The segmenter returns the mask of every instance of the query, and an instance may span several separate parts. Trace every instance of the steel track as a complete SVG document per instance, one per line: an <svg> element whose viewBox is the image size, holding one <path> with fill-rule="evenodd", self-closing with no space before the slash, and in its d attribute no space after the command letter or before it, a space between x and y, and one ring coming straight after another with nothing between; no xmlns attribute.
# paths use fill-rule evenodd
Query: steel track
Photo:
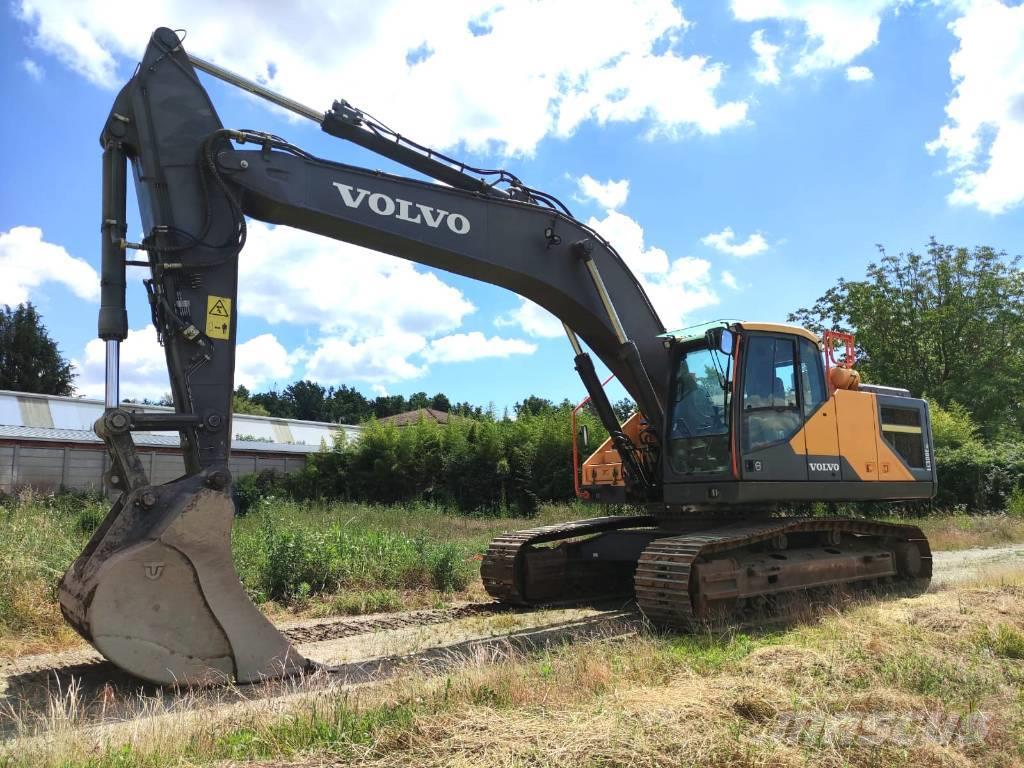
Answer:
<svg viewBox="0 0 1024 768"><path fill-rule="evenodd" d="M695 610L695 589L692 568L697 561L769 541L778 536L802 533L826 533L835 529L845 534L895 539L916 544L921 551L921 574L914 580L919 588L926 587L932 573L932 560L930 547L924 534L915 526L846 519L777 519L750 525L732 526L678 536L661 537L647 546L638 563L634 583L637 604L643 614L655 624L690 631L698 629L710 617ZM716 621L734 626L751 624L740 616L720 613Z"/></svg>
<svg viewBox="0 0 1024 768"><path fill-rule="evenodd" d="M529 605L522 570L524 555L530 548L538 544L560 541L622 529L651 527L657 524L653 516L624 516L614 516L562 523L507 533L492 540L484 556L481 566L481 575L484 587L490 596L503 603L517 605ZM556 584L564 575L554 571L541 577ZM572 595L566 595L564 599L571 599Z"/></svg>

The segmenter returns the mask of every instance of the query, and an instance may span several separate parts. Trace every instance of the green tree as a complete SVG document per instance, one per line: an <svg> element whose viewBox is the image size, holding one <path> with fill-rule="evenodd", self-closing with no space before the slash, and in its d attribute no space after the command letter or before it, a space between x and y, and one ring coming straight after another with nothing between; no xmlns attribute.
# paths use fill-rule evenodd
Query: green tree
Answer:
<svg viewBox="0 0 1024 768"><path fill-rule="evenodd" d="M408 399L408 410L416 410L429 407L431 402L431 400L425 391L412 393Z"/></svg>
<svg viewBox="0 0 1024 768"><path fill-rule="evenodd" d="M325 413L326 389L321 385L309 379L295 382L284 390L283 397L291 403L291 417L296 419L314 421L327 421L330 417Z"/></svg>
<svg viewBox="0 0 1024 768"><path fill-rule="evenodd" d="M336 389L331 388L328 392L326 407L329 421L347 424L358 424L372 416L372 406L367 398L354 388L342 385Z"/></svg>
<svg viewBox="0 0 1024 768"><path fill-rule="evenodd" d="M612 404L613 410L620 424L625 422L637 409L633 400L629 398L622 398Z"/></svg>
<svg viewBox="0 0 1024 768"><path fill-rule="evenodd" d="M445 412L449 412L452 407L450 400L445 394L438 392L440 393L435 394L431 401L430 406L432 409Z"/></svg>
<svg viewBox="0 0 1024 768"><path fill-rule="evenodd" d="M944 408L937 403L930 403L930 417L933 435L933 441L936 449L955 448L974 445L978 439L977 428L966 408L957 403L953 403L949 408Z"/></svg>
<svg viewBox="0 0 1024 768"><path fill-rule="evenodd" d="M0 312L0 389L54 395L72 395L74 390L73 383L76 374L71 363L62 356L56 342L51 339L38 312L31 303L24 303L13 309L5 304Z"/></svg>
<svg viewBox="0 0 1024 768"><path fill-rule="evenodd" d="M483 417L483 407L475 405L467 401L461 401L451 406L449 412L456 415L471 418L475 418L479 419Z"/></svg>
<svg viewBox="0 0 1024 768"><path fill-rule="evenodd" d="M986 246L969 248L941 244L932 239L923 255L912 252L891 256L880 247L881 259L869 265L865 279L854 281L840 280L810 307L796 311L788 318L820 333L823 329L851 330L857 334L858 368L867 382L904 387L919 396L927 396L945 408L959 402L968 410L985 435L991 437L1008 430L1019 431L1024 424L1024 282L1020 257L1011 258Z"/></svg>
<svg viewBox="0 0 1024 768"><path fill-rule="evenodd" d="M275 389L267 392L256 393L250 397L251 402L265 409L270 416L281 418L291 418L293 415L293 402Z"/></svg>
<svg viewBox="0 0 1024 768"><path fill-rule="evenodd" d="M379 419L405 412L409 410L407 402L403 395L388 395L376 397L373 404L373 413L374 417Z"/></svg>
<svg viewBox="0 0 1024 768"><path fill-rule="evenodd" d="M262 405L251 400L249 392L246 387L240 385L235 391L233 397L233 413L266 416L270 415L269 411Z"/></svg>
<svg viewBox="0 0 1024 768"><path fill-rule="evenodd" d="M521 402L516 402L514 408L517 418L524 415L537 416L545 413L549 413L555 409L555 404L549 399L531 395L527 397Z"/></svg>

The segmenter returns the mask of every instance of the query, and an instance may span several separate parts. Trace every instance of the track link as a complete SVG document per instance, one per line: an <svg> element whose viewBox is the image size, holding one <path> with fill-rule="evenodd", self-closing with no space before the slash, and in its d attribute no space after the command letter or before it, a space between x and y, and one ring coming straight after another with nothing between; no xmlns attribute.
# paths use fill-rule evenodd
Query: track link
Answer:
<svg viewBox="0 0 1024 768"><path fill-rule="evenodd" d="M534 545L570 539L622 529L650 527L657 525L654 516L636 516L611 516L551 525L504 534L491 541L481 564L481 573L483 584L489 595L502 602L518 605L531 605L525 585L524 555ZM558 584L566 576L562 569L555 565L538 576L545 586Z"/></svg>
<svg viewBox="0 0 1024 768"><path fill-rule="evenodd" d="M694 593L698 588L694 575L694 565L715 555L771 541L777 537L811 533L827 534L831 531L864 537L876 537L916 545L920 555L920 571L911 580L926 585L932 574L931 552L926 537L916 526L881 523L863 520L841 519L776 519L753 524L725 527L683 535L659 538L647 546L638 562L634 582L637 603L642 612L654 624L693 632L709 618L708 606Z"/></svg>

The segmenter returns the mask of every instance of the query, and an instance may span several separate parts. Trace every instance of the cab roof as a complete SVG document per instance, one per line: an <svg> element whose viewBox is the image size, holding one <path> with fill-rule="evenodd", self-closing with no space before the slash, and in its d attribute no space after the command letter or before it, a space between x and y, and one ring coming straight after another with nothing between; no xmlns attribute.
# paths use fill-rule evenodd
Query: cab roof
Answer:
<svg viewBox="0 0 1024 768"><path fill-rule="evenodd" d="M726 320L716 320L676 330L666 332L658 337L678 342L687 342L703 338L708 330L717 327L737 327L741 330L757 331L800 336L809 340L816 344L820 344L820 339L816 334L802 327L790 324L750 321Z"/></svg>

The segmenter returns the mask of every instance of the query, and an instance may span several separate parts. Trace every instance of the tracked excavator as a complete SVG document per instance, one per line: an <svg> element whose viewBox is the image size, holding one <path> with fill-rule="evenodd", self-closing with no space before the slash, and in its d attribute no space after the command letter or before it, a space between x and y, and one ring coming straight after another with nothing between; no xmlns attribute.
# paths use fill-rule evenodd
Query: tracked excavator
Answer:
<svg viewBox="0 0 1024 768"><path fill-rule="evenodd" d="M732 320L674 332L663 326L641 284L608 240L573 217L559 201L506 171L472 168L411 141L343 100L321 113L185 52L178 34L163 27L154 32L137 71L117 96L102 131L103 169L100 338L106 341L106 409L96 426L112 460L106 483L120 494L103 523L60 582L59 599L66 620L114 664L146 680L168 684L250 682L298 673L311 666L252 605L231 564L230 531L234 512L230 458L233 375L238 320L237 279L248 217L305 230L504 287L540 305L562 320L584 388L610 438L577 468L581 498L595 504L629 505L644 513L600 517L503 535L490 544L482 564L483 585L499 601L525 605L630 593L653 623L688 629L716 616L739 620L800 592L852 583L926 584L932 571L929 544L918 528L864 520L779 515L783 505L802 502L926 500L937 488L927 404L902 390L859 384L847 357L836 362L837 342L793 326ZM276 135L223 127L196 70L222 79L316 123L326 132L398 163L429 181L318 159ZM147 266L145 284L154 326L165 349L175 413L132 413L119 405L118 346L127 336L126 265ZM167 484L152 485L133 441L133 431L179 431L185 475ZM619 424L586 347L604 363L638 405L635 415ZM140 244L127 241L126 200L130 162L145 235Z"/></svg>

